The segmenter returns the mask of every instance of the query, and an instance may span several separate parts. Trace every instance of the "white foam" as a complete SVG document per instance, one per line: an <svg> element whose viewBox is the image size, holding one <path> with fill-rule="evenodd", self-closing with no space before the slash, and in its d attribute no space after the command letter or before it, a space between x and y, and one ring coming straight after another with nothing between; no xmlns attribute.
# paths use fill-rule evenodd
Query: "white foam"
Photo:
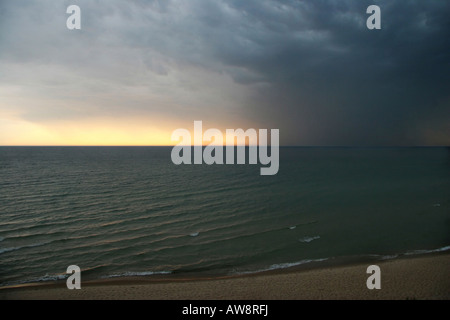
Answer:
<svg viewBox="0 0 450 320"><path fill-rule="evenodd" d="M191 233L190 235L191 237L195 237L199 235L199 232L194 232L196 233Z"/></svg>
<svg viewBox="0 0 450 320"><path fill-rule="evenodd" d="M386 255L381 257L380 259L383 260L389 260L397 258L399 256L396 254L392 255Z"/></svg>
<svg viewBox="0 0 450 320"><path fill-rule="evenodd" d="M425 254L439 252L447 251L450 250L450 246L445 246L440 248L428 250L416 250L410 251L405 253L405 255L410 255Z"/></svg>
<svg viewBox="0 0 450 320"><path fill-rule="evenodd" d="M25 284L30 283L43 282L54 281L63 280L69 277L69 275L67 274L56 274L52 275L46 274L44 276L36 278L25 280L18 281L12 284Z"/></svg>
<svg viewBox="0 0 450 320"><path fill-rule="evenodd" d="M13 251L18 250L25 248L30 248L35 247L42 246L51 242L44 242L42 243L37 243L23 246L17 247L8 248L0 249L0 254Z"/></svg>
<svg viewBox="0 0 450 320"><path fill-rule="evenodd" d="M169 271L151 271L137 272L133 272L129 271L127 272L122 273L118 274L114 274L101 277L103 278L107 278L122 277L141 276L145 276L163 274L170 274L173 272Z"/></svg>
<svg viewBox="0 0 450 320"><path fill-rule="evenodd" d="M314 240L316 240L320 238L320 236L316 236L308 237L309 236L299 239L299 241L304 243L308 243Z"/></svg>
<svg viewBox="0 0 450 320"><path fill-rule="evenodd" d="M52 281L63 280L69 277L69 274L65 274L53 275L46 274L46 275L37 279L36 281L41 282L48 281ZM35 282L34 280L33 282Z"/></svg>
<svg viewBox="0 0 450 320"><path fill-rule="evenodd" d="M296 226L293 226L289 227L290 230L292 230L296 228Z"/></svg>
<svg viewBox="0 0 450 320"><path fill-rule="evenodd" d="M314 262L321 262L326 260L329 258L324 258L320 259L307 259L296 262L288 263L274 264L270 266L268 270L284 269L287 268L304 264Z"/></svg>
<svg viewBox="0 0 450 320"><path fill-rule="evenodd" d="M284 263L278 264L274 264L265 269L261 269L253 271L248 271L240 272L237 274L250 274L268 271L288 268L305 264L313 262L320 262L328 260L328 258L323 258L319 259L307 259L295 262Z"/></svg>

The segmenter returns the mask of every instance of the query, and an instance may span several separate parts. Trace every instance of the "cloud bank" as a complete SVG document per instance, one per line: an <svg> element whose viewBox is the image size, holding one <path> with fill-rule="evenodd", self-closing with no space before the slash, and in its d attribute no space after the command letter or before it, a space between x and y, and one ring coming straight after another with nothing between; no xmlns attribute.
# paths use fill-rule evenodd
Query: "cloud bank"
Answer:
<svg viewBox="0 0 450 320"><path fill-rule="evenodd" d="M201 119L210 126L235 128L240 127L279 128L281 144L289 145L450 145L450 19L450 3L446 1L389 1L327 0L305 1L236 0L86 1L0 1L0 123L2 135L0 143L8 144L6 122L21 121L57 130L66 124L85 126L106 123L126 129L125 123L134 126L163 127L169 131ZM83 29L75 31L66 29L66 8L73 3L81 7ZM368 30L366 26L366 9L371 3L381 7L381 30Z"/></svg>

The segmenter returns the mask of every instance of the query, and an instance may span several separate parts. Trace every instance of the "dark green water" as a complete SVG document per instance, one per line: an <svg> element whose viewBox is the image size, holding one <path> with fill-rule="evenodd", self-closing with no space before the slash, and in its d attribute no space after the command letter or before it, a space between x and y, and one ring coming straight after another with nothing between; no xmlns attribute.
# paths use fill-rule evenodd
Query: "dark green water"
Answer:
<svg viewBox="0 0 450 320"><path fill-rule="evenodd" d="M280 268L316 261L363 258L386 259L404 255L450 250L450 153L447 148L280 148L280 170L276 176L260 176L260 165L173 165L169 147L0 147L0 286L20 283L63 279L68 265L80 265L84 279L165 273L198 274L233 274Z"/></svg>

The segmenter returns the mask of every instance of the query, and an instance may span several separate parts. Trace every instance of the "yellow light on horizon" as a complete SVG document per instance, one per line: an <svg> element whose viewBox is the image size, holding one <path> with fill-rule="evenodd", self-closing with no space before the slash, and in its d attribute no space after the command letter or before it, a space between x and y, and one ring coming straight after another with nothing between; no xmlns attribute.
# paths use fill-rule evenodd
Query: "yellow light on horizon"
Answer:
<svg viewBox="0 0 450 320"><path fill-rule="evenodd" d="M117 119L113 118L101 118L77 120L60 120L51 122L39 123L28 121L16 115L3 113L3 118L0 118L0 145L7 146L171 146L178 145L180 141L171 140L173 132L177 129L183 128L191 133L191 145L195 145L194 137L195 133L193 122L187 119L170 119L162 117L142 118L133 117ZM208 145L225 146L227 140L234 141L232 137L228 136L226 126L219 123L206 123L202 135L208 129L216 127L222 134L222 139L213 142L203 139L201 143L204 146ZM239 126L245 131L250 127ZM245 146L250 142L246 138Z"/></svg>
<svg viewBox="0 0 450 320"><path fill-rule="evenodd" d="M171 129L145 126L141 124L120 124L100 122L101 123L75 123L71 122L63 124L38 124L19 119L11 120L0 119L0 145L9 146L107 146L169 146L175 144L170 140L171 134Z"/></svg>

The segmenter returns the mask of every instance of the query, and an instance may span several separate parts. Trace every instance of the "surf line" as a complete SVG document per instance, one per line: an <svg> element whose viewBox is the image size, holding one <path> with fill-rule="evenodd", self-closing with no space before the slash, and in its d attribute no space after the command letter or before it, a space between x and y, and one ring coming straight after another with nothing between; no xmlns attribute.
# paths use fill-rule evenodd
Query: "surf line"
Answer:
<svg viewBox="0 0 450 320"><path fill-rule="evenodd" d="M268 152L269 147L267 143L268 129L259 129L258 132L252 128L246 130L240 129L226 129L225 135L218 129L214 128L210 128L203 133L202 121L194 121L194 136L192 141L191 134L189 130L181 128L174 130L171 137L171 141L180 141L177 145L173 147L171 154L172 162L177 165L192 163L191 151L193 140L194 164L200 164L204 163L209 165L216 164L224 164L224 147L226 153L225 164L235 164L235 146L237 150L236 159L236 164L246 164L246 142L248 138L248 144L249 164L257 164L259 154L259 162L263 165L268 165L270 166L260 168L260 175L276 175L279 169L279 129L270 129L270 156ZM203 147L203 142L210 142L204 148Z"/></svg>

